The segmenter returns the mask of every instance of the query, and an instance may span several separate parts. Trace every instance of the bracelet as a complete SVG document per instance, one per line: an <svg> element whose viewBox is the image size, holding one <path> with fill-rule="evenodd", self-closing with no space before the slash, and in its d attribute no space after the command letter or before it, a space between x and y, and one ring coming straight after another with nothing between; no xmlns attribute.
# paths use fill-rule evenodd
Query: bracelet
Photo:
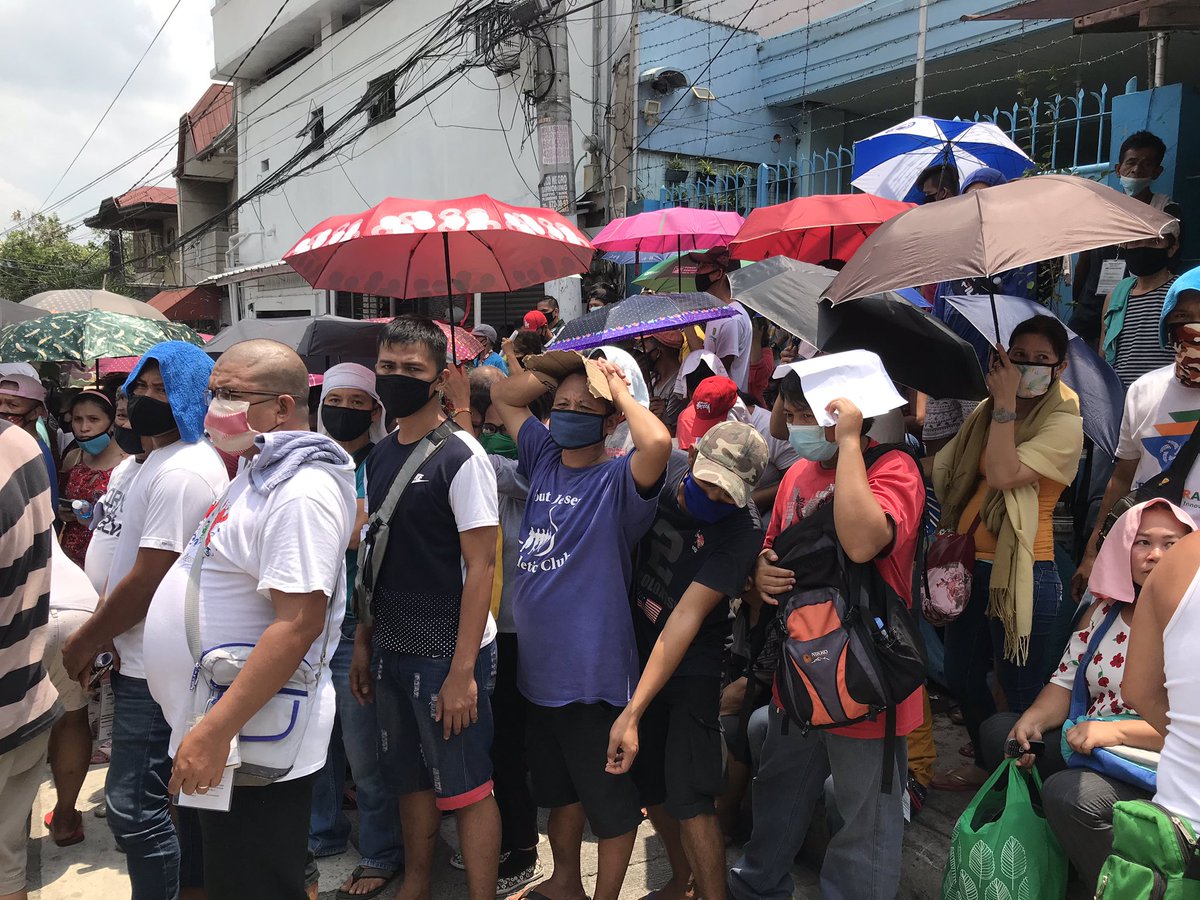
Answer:
<svg viewBox="0 0 1200 900"><path fill-rule="evenodd" d="M992 421L999 423L1007 423L1014 422L1017 416L1015 411L1001 408L995 408L992 414Z"/></svg>
<svg viewBox="0 0 1200 900"><path fill-rule="evenodd" d="M469 414L471 411L470 407L460 408L454 407L456 408L452 408L452 417L455 417L460 414L465 413Z"/></svg>

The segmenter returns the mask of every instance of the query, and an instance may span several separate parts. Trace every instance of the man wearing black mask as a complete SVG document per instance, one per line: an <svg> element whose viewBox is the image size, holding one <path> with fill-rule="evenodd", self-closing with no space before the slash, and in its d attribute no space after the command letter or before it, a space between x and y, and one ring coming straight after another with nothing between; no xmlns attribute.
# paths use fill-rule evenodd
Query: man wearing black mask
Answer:
<svg viewBox="0 0 1200 900"><path fill-rule="evenodd" d="M65 670L76 680L87 676L99 651L114 645L120 659L120 672L113 672L114 718L110 764L106 783L107 821L126 859L134 900L177 897L181 888L202 886L198 855L189 852L188 827L199 828L192 810L179 815L179 835L172 820L169 787L172 765L168 752L170 728L147 685L143 657L143 624L156 589L228 482L226 466L204 436L207 385L214 363L201 349L183 342L171 341L155 345L139 360L125 384L130 428L148 442L149 454L130 479L123 500L120 530L97 612L63 644Z"/></svg>
<svg viewBox="0 0 1200 900"><path fill-rule="evenodd" d="M493 730L489 693L496 671L496 628L489 611L496 554L498 516L496 476L484 450L472 435L446 422L440 395L448 380L446 336L430 318L404 315L391 321L381 332L376 367L376 391L389 419L398 419L396 432L377 443L366 462L367 512L379 512L399 477L406 483L391 515L386 543L373 545L365 574L375 568L375 553L384 554L371 590L370 610L356 609L359 621L350 678L351 689L361 704L375 698L380 740L380 768L398 798L404 849L404 880L399 895L429 896L435 844L442 812L455 811L471 900L489 900L495 895L500 838L500 819L493 792L491 750ZM414 452L425 454L427 437L435 448L413 471L403 471Z"/></svg>
<svg viewBox="0 0 1200 900"><path fill-rule="evenodd" d="M719 358L732 379L737 383L739 390L747 390L750 353L753 333L749 315L743 306L733 299L728 274L739 265L730 259L728 248L718 247L705 251L688 254L688 260L697 266L695 278L697 290L708 293L735 309L738 314L733 317L711 321L706 324L702 347ZM692 350L701 348L692 328L685 332Z"/></svg>
<svg viewBox="0 0 1200 900"><path fill-rule="evenodd" d="M1165 297L1176 277L1169 268L1179 249L1177 234L1169 232L1162 237L1127 243L1120 248L1120 256L1124 259L1129 276L1118 283L1106 297L1101 318L1100 349L1106 360L1115 370L1126 388L1144 374L1175 362L1173 349L1162 347L1159 338L1159 325Z"/></svg>

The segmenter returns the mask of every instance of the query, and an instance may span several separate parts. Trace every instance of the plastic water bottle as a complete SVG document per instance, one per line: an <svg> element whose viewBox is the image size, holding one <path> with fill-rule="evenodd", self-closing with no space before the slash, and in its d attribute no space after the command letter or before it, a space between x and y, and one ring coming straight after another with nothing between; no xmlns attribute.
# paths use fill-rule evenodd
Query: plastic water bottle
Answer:
<svg viewBox="0 0 1200 900"><path fill-rule="evenodd" d="M92 504L84 500L74 500L72 503L72 509L77 518L86 522L92 518Z"/></svg>

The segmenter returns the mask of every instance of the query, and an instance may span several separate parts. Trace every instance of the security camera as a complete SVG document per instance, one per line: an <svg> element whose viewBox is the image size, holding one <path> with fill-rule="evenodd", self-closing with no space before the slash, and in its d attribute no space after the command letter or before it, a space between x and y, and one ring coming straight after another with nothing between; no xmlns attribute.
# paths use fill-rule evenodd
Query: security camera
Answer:
<svg viewBox="0 0 1200 900"><path fill-rule="evenodd" d="M655 67L642 72L639 78L640 83L649 85L655 92L664 95L687 86L688 82L687 76L681 71L668 67Z"/></svg>

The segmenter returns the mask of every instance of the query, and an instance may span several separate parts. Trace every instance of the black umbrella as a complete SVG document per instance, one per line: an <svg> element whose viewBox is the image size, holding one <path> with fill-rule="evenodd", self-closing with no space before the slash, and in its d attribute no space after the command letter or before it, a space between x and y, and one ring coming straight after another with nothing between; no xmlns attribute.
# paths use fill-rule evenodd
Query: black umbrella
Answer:
<svg viewBox="0 0 1200 900"><path fill-rule="evenodd" d="M343 362L358 362L370 365L376 356L378 336L385 323L350 319L328 315L312 317L256 318L244 319L218 333L203 348L211 355L218 356L236 344L246 340L263 339L273 340L293 348L303 358L310 371L323 372L334 359Z"/></svg>
<svg viewBox="0 0 1200 900"><path fill-rule="evenodd" d="M601 307L567 323L548 349L565 350L583 350L665 330L679 329L693 324L737 315L738 311L728 306L711 294L703 293L664 294L637 294L617 303Z"/></svg>
<svg viewBox="0 0 1200 900"><path fill-rule="evenodd" d="M987 396L987 388L973 347L939 321L923 313L907 302L876 296L834 306L822 301L818 309L817 346L828 353L862 348L880 355L888 374L896 381L938 399L948 398L978 400Z"/></svg>

